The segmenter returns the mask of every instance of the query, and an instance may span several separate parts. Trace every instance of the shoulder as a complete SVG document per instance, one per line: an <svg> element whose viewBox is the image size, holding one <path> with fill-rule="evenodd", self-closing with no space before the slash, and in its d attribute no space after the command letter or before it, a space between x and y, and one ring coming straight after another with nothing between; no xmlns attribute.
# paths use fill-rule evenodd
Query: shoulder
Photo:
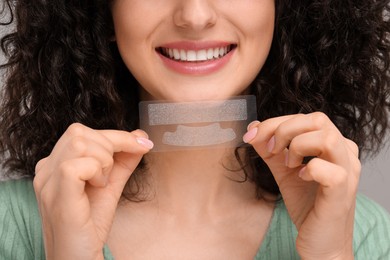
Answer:
<svg viewBox="0 0 390 260"><path fill-rule="evenodd" d="M386 210L370 199L363 195L358 195L356 202L354 237L354 250L356 259L390 259L390 215Z"/></svg>
<svg viewBox="0 0 390 260"><path fill-rule="evenodd" d="M300 259L296 249L295 241L298 233L295 226L292 221L289 215L283 200L278 200L275 204L273 215L272 219L267 232L263 240L260 248L255 258L257 260L282 259Z"/></svg>
<svg viewBox="0 0 390 260"><path fill-rule="evenodd" d="M23 179L14 180L10 180L0 181L0 192L1 200L2 202L8 199L14 195L18 196L31 193L32 192L34 192L31 178L21 178Z"/></svg>
<svg viewBox="0 0 390 260"><path fill-rule="evenodd" d="M358 195L356 199L355 224L354 229L354 251L355 259L360 260L372 259L379 260L386 260L390 259L390 217L388 212L376 203L363 195ZM261 247L255 259L300 259L295 248L295 240L297 235L297 231L289 216L288 212L282 200L276 204L273 218L268 231Z"/></svg>
<svg viewBox="0 0 390 260"><path fill-rule="evenodd" d="M0 182L0 237L2 238L0 241L0 256L6 259L42 259L44 250L43 247L40 217L38 209L35 195L31 179L21 179L19 180L10 180Z"/></svg>
<svg viewBox="0 0 390 260"><path fill-rule="evenodd" d="M12 212L15 216L20 217L24 215L33 213L37 212L37 204L35 194L32 183L32 179L27 178L23 179L15 180L0 181L0 209L3 213L7 211Z"/></svg>

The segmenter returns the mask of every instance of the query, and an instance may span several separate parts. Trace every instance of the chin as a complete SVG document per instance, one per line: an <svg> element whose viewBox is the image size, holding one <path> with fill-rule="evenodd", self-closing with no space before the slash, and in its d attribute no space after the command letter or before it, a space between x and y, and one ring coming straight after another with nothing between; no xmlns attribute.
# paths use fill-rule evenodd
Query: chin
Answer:
<svg viewBox="0 0 390 260"><path fill-rule="evenodd" d="M187 94L171 96L166 96L161 99L176 102L195 102L199 101L216 100L226 100L239 95L241 94L227 93L218 93L214 94L202 93L190 93L192 94Z"/></svg>
<svg viewBox="0 0 390 260"><path fill-rule="evenodd" d="M244 86L234 85L230 84L233 82L225 82L227 83L219 82L214 83L210 82L199 81L199 79L193 79L193 81L184 80L184 81L180 80L176 81L176 85L170 84L161 84L157 87L144 88L143 95L143 100L163 100L175 102L187 102L209 100L224 100L229 99L236 96L244 95L248 93L248 88ZM178 81L183 83L177 84Z"/></svg>

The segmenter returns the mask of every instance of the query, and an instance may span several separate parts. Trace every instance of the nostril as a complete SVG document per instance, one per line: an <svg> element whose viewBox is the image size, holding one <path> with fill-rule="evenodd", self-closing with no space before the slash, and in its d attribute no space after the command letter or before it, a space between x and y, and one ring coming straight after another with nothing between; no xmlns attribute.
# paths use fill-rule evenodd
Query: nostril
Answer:
<svg viewBox="0 0 390 260"><path fill-rule="evenodd" d="M181 1L181 5L176 11L173 17L174 24L178 27L184 29L198 31L210 28L216 24L217 20L217 15L214 8L206 1Z"/></svg>

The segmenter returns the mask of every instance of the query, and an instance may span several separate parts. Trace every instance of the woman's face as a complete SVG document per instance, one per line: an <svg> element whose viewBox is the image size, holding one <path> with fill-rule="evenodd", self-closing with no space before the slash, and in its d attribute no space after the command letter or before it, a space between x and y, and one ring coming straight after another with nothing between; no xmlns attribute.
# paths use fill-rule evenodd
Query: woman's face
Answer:
<svg viewBox="0 0 390 260"><path fill-rule="evenodd" d="M275 12L275 5L274 0L113 0L112 10L117 44L125 64L143 88L143 99L148 99L182 101L192 101L208 99L223 99L233 96L242 94L256 76L266 60L271 44L273 35Z"/></svg>

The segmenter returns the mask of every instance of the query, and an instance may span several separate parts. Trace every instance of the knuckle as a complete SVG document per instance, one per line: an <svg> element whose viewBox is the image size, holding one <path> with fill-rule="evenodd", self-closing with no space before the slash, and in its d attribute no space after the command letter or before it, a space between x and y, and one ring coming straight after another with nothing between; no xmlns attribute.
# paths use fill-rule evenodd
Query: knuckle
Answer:
<svg viewBox="0 0 390 260"><path fill-rule="evenodd" d="M113 157L112 156L115 152L115 147L113 143L112 142L108 142L108 145L106 147L108 152L111 156L109 157Z"/></svg>
<svg viewBox="0 0 390 260"><path fill-rule="evenodd" d="M290 138L286 135L288 135L288 132L285 127L284 128L282 123L275 131L274 135L276 136L276 139L281 138L285 139L286 138Z"/></svg>
<svg viewBox="0 0 390 260"><path fill-rule="evenodd" d="M67 128L66 133L71 136L83 136L85 128L85 126L80 123L73 123Z"/></svg>
<svg viewBox="0 0 390 260"><path fill-rule="evenodd" d="M356 173L360 174L362 169L362 165L360 160L356 159L356 163L353 165L355 165L355 169L354 167Z"/></svg>
<svg viewBox="0 0 390 260"><path fill-rule="evenodd" d="M316 129L320 129L321 128L325 125L331 120L329 118L325 113L321 112L312 112L314 113L310 114L310 117L313 124Z"/></svg>
<svg viewBox="0 0 390 260"><path fill-rule="evenodd" d="M358 157L359 155L359 147L355 142L351 140L346 138L347 143L351 149L354 154Z"/></svg>
<svg viewBox="0 0 390 260"><path fill-rule="evenodd" d="M43 158L36 164L35 169L33 183L33 187L36 192L39 192L44 184L44 179L43 174L44 168L43 170L43 165L46 161L47 158Z"/></svg>
<svg viewBox="0 0 390 260"><path fill-rule="evenodd" d="M76 154L81 156L85 155L86 152L88 147L87 141L84 137L80 136L74 136L70 141L69 145L70 151L71 151Z"/></svg>
<svg viewBox="0 0 390 260"><path fill-rule="evenodd" d="M73 174L76 170L76 166L74 164L67 162L62 162L59 166L59 174L62 180L63 179L71 179L73 175Z"/></svg>
<svg viewBox="0 0 390 260"><path fill-rule="evenodd" d="M358 158L354 158L354 160L352 162L352 170L355 175L355 176L359 178L361 173L362 167L362 165L359 159Z"/></svg>
<svg viewBox="0 0 390 260"><path fill-rule="evenodd" d="M46 161L48 157L45 157L38 161L35 167L35 173L39 172L42 168Z"/></svg>
<svg viewBox="0 0 390 260"><path fill-rule="evenodd" d="M132 130L131 134L136 136L138 137L142 137L149 138L148 134L143 130L141 129L137 129L133 131Z"/></svg>
<svg viewBox="0 0 390 260"><path fill-rule="evenodd" d="M349 139L347 139L347 140L351 146L355 151L359 151L359 146L353 141Z"/></svg>
<svg viewBox="0 0 390 260"><path fill-rule="evenodd" d="M330 151L334 150L337 145L339 144L340 140L339 136L335 133L331 131L325 131L323 136L322 136L324 143L324 150L329 152Z"/></svg>
<svg viewBox="0 0 390 260"><path fill-rule="evenodd" d="M40 193L40 192L42 189L43 185L43 181L39 177L35 176L33 180L33 187L36 194Z"/></svg>

